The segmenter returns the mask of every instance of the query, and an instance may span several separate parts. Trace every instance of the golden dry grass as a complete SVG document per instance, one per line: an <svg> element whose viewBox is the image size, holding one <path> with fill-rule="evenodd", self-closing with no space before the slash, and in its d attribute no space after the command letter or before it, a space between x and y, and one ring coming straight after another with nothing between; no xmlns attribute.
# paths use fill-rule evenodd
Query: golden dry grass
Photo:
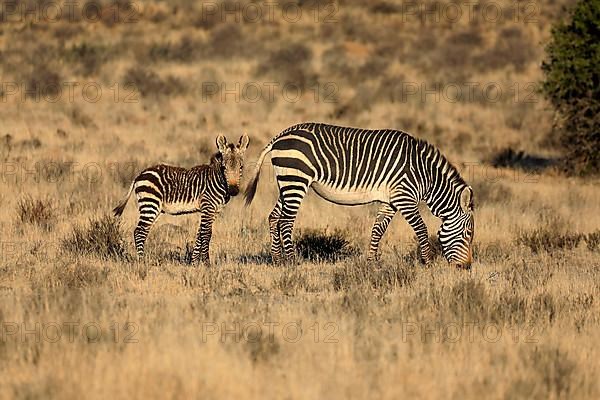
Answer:
<svg viewBox="0 0 600 400"><path fill-rule="evenodd" d="M398 101L393 82L500 82L505 89L514 83L540 80L538 66L550 24L560 13L560 4L537 6L537 23L422 23L393 12L393 2L375 2L364 9L356 2L341 2L334 23L324 24L310 20L243 23L198 20L198 6L182 1L145 4L139 23L7 23L0 38L2 80L25 83L32 75L65 81L98 82L105 92L97 103L86 101L78 90L72 102L64 98L55 103L8 96L0 109L2 143L0 303L0 397L10 399L85 398L484 398L596 398L600 395L598 358L600 271L598 182L567 178L551 170L534 174L492 167L487 163L496 150L509 146L544 155L556 156L552 148L540 147L553 122L545 102L505 101ZM475 265L471 272L452 271L440 256L427 269L419 266L412 230L397 216L383 240L381 265L366 266L363 257L377 206L339 207L310 194L299 215L296 232L339 233L362 253L333 263L306 261L295 267L274 267L268 263L268 216L276 197L271 168L266 164L255 203L248 209L235 197L216 221L211 250L215 268L189 267L184 261L197 227L197 216L161 217L148 238L146 260L135 261L132 238L136 209L129 203L119 228L105 217L123 195L137 170L159 161L185 166L207 162L219 132L234 140L246 131L250 136L249 164L271 137L289 125L306 119L369 127L401 127L438 145L474 187L476 203ZM307 85L334 82L339 90L335 102L316 101L311 91L294 104L277 95L274 102L201 97L202 82L281 82L300 79ZM134 69L150 94L129 103L115 100L109 88ZM304 43L310 54L299 69L277 50L292 43ZM526 49L517 54L504 37L516 37ZM440 223L424 209L425 219L433 235ZM98 47L91 55L81 50L66 51L82 44Z"/></svg>

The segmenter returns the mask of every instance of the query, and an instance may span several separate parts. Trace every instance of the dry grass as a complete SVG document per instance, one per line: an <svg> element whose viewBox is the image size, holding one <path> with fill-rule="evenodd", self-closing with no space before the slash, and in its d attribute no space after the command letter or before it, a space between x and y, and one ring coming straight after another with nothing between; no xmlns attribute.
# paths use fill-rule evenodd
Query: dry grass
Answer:
<svg viewBox="0 0 600 400"><path fill-rule="evenodd" d="M519 165L530 155L554 160L552 149L539 147L553 120L544 102L485 101L478 92L471 101L424 101L412 95L403 101L403 83L496 82L506 85L539 81L540 46L565 1L540 6L537 23L423 23L417 18L403 19L399 3L381 0L365 8L354 2L342 2L333 23L315 23L312 17L291 24L276 13L273 23L200 16L196 2L145 2L139 23L123 23L127 7L116 21L105 12L99 22L5 23L0 38L2 80L45 86L61 79L100 83L104 94L98 102L86 101L80 90L55 102L10 95L0 108L2 171L0 226L2 238L0 269L0 399L84 398L492 398L600 398L597 336L600 330L599 182L564 178L551 169L530 170ZM377 206L340 207L309 194L298 216L296 238L304 258L291 268L270 265L267 218L277 197L271 167L265 166L255 202L249 210L235 197L216 220L211 250L214 269L187 265L199 216L161 217L149 235L145 260L136 261L132 235L137 215L131 200L120 223L106 215L123 196L132 178L142 167L160 162L189 166L207 162L219 132L234 141L246 130L251 138L248 160L254 161L261 147L277 132L302 119L378 128L403 128L438 145L474 187L476 206L475 262L471 272L455 271L438 255L430 267L421 266L413 233L399 215L395 218L382 242L382 261L372 266L364 261ZM286 101L278 89L270 102L266 87L256 103L226 93L240 83L289 82L308 88L296 102ZM202 82L223 80L228 87L204 98ZM312 89L329 81L336 84L335 102L325 102L326 94ZM139 85L135 102L123 102L130 93L122 86L127 79ZM440 222L423 209L432 236ZM494 154L504 156L495 167L489 161ZM320 2L299 2L310 13L310 7ZM120 85L116 102L113 84Z"/></svg>

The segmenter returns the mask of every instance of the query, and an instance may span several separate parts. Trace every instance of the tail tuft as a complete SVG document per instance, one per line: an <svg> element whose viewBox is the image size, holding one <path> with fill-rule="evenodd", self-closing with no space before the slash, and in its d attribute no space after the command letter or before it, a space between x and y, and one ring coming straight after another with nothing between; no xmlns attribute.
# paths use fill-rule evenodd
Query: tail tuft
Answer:
<svg viewBox="0 0 600 400"><path fill-rule="evenodd" d="M116 207L113 210L115 217L119 217L122 215L127 203L129 198L127 197Z"/></svg>
<svg viewBox="0 0 600 400"><path fill-rule="evenodd" d="M261 170L261 167L266 156L271 150L273 145L273 141L264 148L259 157L255 165L252 178L245 190L245 203L246 207L250 205L254 198L257 190L257 187Z"/></svg>
<svg viewBox="0 0 600 400"><path fill-rule="evenodd" d="M135 181L131 183L131 184L128 192L124 199L113 209L113 214L114 212L115 217L119 217L122 215L128 201L134 188L134 185Z"/></svg>
<svg viewBox="0 0 600 400"><path fill-rule="evenodd" d="M245 191L245 203L246 207L250 205L254 198L257 190L257 187L259 179L259 173L257 173L251 182L250 182Z"/></svg>

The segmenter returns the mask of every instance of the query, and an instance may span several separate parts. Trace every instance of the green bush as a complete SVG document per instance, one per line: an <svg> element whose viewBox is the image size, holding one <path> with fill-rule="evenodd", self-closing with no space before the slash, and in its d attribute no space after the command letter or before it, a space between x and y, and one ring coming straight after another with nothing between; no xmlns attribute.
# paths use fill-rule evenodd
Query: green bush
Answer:
<svg viewBox="0 0 600 400"><path fill-rule="evenodd" d="M579 0L573 9L569 22L559 22L552 30L552 38L546 49L548 58L541 64L545 77L542 89L558 113L559 121L555 128L558 143L566 150L565 164L568 172L580 175L597 174L600 170L600 90L600 17L600 0Z"/></svg>

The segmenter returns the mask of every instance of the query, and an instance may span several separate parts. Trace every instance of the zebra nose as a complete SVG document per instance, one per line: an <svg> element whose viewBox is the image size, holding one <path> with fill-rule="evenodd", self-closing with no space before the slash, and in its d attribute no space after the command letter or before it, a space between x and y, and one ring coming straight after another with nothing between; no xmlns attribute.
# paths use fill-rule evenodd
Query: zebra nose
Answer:
<svg viewBox="0 0 600 400"><path fill-rule="evenodd" d="M236 196L239 192L239 188L236 186L229 186L228 188L228 192L230 196Z"/></svg>

